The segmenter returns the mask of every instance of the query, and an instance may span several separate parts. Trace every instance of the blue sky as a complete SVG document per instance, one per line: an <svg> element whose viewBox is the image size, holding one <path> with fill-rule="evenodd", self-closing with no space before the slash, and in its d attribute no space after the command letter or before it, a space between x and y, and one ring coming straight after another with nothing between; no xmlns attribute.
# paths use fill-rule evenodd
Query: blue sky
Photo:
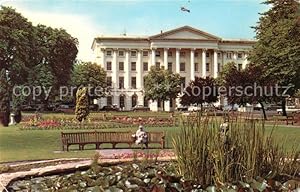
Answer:
<svg viewBox="0 0 300 192"><path fill-rule="evenodd" d="M118 0L107 1L95 0L82 0L78 1L74 0L43 0L39 1L35 0L28 1L14 0L0 0L0 4L7 5L14 7L26 17L35 24L41 23L55 27L60 27L64 28L71 34L79 39L79 59L86 60L93 60L91 53L90 46L94 37L101 34L110 35L119 35L125 32L129 35L153 35L161 32L160 30L166 31L180 26L189 25L217 36L224 38L245 38L250 39L254 38L255 33L250 27L255 25L259 18L259 13L264 12L269 8L265 5L262 5L260 0L160 0L126 0L122 1ZM180 11L181 5L191 10L190 13Z"/></svg>

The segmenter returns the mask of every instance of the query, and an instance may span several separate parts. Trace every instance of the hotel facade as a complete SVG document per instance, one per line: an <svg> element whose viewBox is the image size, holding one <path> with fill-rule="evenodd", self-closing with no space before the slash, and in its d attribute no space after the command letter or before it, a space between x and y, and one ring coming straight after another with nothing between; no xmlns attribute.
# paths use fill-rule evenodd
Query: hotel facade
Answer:
<svg viewBox="0 0 300 192"><path fill-rule="evenodd" d="M186 85L197 76L202 77L210 76L216 78L224 65L229 62L235 62L238 68L244 68L248 63L247 57L250 50L256 41L252 40L227 40L189 26L185 26L168 31L152 36L145 37L121 36L104 36L96 37L93 42L92 48L95 58L95 62L103 67L107 73L107 81L112 88L111 94L104 98L99 99L97 102L100 108L107 105L115 105L124 110L128 110L137 105L149 106L152 111L157 111L162 109L162 104L155 101L147 101L144 97L144 77L149 71L151 66L162 67L175 73L179 73L182 79L183 84ZM175 101L165 101L165 111L172 111L180 104L178 99Z"/></svg>

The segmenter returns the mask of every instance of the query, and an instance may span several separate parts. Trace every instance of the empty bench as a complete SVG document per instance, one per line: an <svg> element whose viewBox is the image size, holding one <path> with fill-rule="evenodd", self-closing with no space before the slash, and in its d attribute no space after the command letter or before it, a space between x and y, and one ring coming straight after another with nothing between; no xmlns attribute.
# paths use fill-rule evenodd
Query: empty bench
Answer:
<svg viewBox="0 0 300 192"><path fill-rule="evenodd" d="M123 143L128 144L131 149L132 145L136 142L132 136L133 132L100 132L94 131L92 132L73 132L67 133L65 132L61 132L62 150L65 151L65 150L69 151L69 146L74 145L79 145L79 150L84 150L84 146L88 144L95 144L97 150L98 149L99 149L101 144L108 143L108 144L112 144L112 148L115 148L117 144ZM148 132L148 144L153 143L160 144L161 148L165 148L165 136L164 132Z"/></svg>

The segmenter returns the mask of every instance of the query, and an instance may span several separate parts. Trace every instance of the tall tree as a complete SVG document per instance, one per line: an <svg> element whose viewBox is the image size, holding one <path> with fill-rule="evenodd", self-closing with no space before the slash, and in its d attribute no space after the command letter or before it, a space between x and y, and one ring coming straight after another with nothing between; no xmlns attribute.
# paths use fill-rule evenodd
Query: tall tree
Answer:
<svg viewBox="0 0 300 192"><path fill-rule="evenodd" d="M290 96L294 94L295 90L299 89L300 85L300 25L299 6L299 2L292 0L268 0L264 3L272 7L267 12L263 13L259 20L258 24L255 28L256 33L256 37L258 40L250 54L249 59L254 64L262 67L264 72L262 77L267 79L271 77L276 79L279 85L285 86L290 85L295 86L289 92ZM286 106L285 97L282 97L282 103L283 115L286 115L285 104Z"/></svg>
<svg viewBox="0 0 300 192"><path fill-rule="evenodd" d="M8 126L9 120L10 107L9 102L9 92L7 91L9 86L7 79L7 75L6 72L8 72L4 69L3 69L1 70L0 71L0 107L0 123L4 124L2 125L4 126Z"/></svg>
<svg viewBox="0 0 300 192"><path fill-rule="evenodd" d="M213 90L217 90L217 85L215 79L214 79L210 77L203 78L199 77L195 77L195 80L191 81L188 86L185 90L183 96L182 94L180 103L183 105L189 105L196 104L201 106L201 111L203 108L203 104L206 103L212 103L218 101L218 92Z"/></svg>
<svg viewBox="0 0 300 192"><path fill-rule="evenodd" d="M91 89L89 94L90 94L91 99L96 99L104 96L106 92L110 90L107 90L106 73L104 69L99 65L95 63L87 62L80 62L74 66L74 69L72 75L72 85L76 86L77 87L84 86L88 87L87 86Z"/></svg>
<svg viewBox="0 0 300 192"><path fill-rule="evenodd" d="M181 79L179 74L174 74L168 70L166 70L162 68L158 68L154 66L152 66L149 72L145 77L145 87L144 85L145 97L148 99L155 100L163 103L163 111L165 110L164 105L164 101L165 101L176 98L180 90Z"/></svg>
<svg viewBox="0 0 300 192"><path fill-rule="evenodd" d="M245 106L247 104L254 104L259 103L262 107L264 119L268 119L267 118L264 107L264 103L267 102L275 101L279 98L275 94L275 79L270 79L262 78L264 72L260 66L249 65L244 69L237 69L236 64L232 62L225 65L224 69L221 73L219 81L221 86L225 86L226 90L223 94L228 99L228 103L232 105L237 104L241 106Z"/></svg>
<svg viewBox="0 0 300 192"><path fill-rule="evenodd" d="M8 71L10 81L12 86L16 84L20 84L26 80L30 67L29 56L28 54L31 48L31 36L30 34L33 28L32 24L25 18L20 14L13 9L8 7L1 6L0 13L0 69L4 69Z"/></svg>
<svg viewBox="0 0 300 192"><path fill-rule="evenodd" d="M24 85L28 84L32 86L41 86L46 88L53 87L53 90L58 90L58 86L67 85L70 80L73 65L78 51L77 48L78 41L62 29L55 29L41 25L34 26L12 8L1 6L0 13L0 70L5 69L8 73L9 77L8 78L11 88L16 85ZM47 103L47 99L43 93L40 99L46 103ZM13 90L6 90L11 93Z"/></svg>

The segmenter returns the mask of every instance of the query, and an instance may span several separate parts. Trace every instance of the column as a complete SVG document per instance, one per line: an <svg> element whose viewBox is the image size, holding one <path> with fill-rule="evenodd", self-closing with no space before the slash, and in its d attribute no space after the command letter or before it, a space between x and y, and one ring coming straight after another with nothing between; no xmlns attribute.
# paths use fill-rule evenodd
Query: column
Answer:
<svg viewBox="0 0 300 192"><path fill-rule="evenodd" d="M137 72L136 81L137 89L142 89L143 85L142 87L142 79L143 81L142 77L143 79L142 74L143 74L142 70L143 70L142 64L142 60L141 53L142 55L142 50L138 50L137 57L137 69L136 67Z"/></svg>
<svg viewBox="0 0 300 192"><path fill-rule="evenodd" d="M233 59L236 60L237 60L237 52L233 52Z"/></svg>
<svg viewBox="0 0 300 192"><path fill-rule="evenodd" d="M246 52L245 51L244 56L243 67L242 65L243 69L245 69L248 63L248 58L247 60L248 56L248 53Z"/></svg>
<svg viewBox="0 0 300 192"><path fill-rule="evenodd" d="M151 53L151 65L154 66L155 66L155 50L156 49L152 48Z"/></svg>
<svg viewBox="0 0 300 192"><path fill-rule="evenodd" d="M130 67L131 69L129 62L129 51L131 50L127 49L129 50L125 50L125 58L124 69L125 73L124 76L125 74L124 79L124 88L127 89L128 89L130 84L129 85L130 77Z"/></svg>
<svg viewBox="0 0 300 192"><path fill-rule="evenodd" d="M176 68L175 72L178 73L180 73L180 49L176 49Z"/></svg>
<svg viewBox="0 0 300 192"><path fill-rule="evenodd" d="M217 50L214 50L213 66L213 77L216 78L217 78L218 74L218 59Z"/></svg>
<svg viewBox="0 0 300 192"><path fill-rule="evenodd" d="M205 78L206 76L206 49L202 49L202 77Z"/></svg>
<svg viewBox="0 0 300 192"><path fill-rule="evenodd" d="M117 60L117 51L115 48L113 51L112 67L112 81L115 85L115 87L118 87L118 75Z"/></svg>
<svg viewBox="0 0 300 192"><path fill-rule="evenodd" d="M105 50L103 47L101 50L101 64L100 64L104 69L105 67Z"/></svg>
<svg viewBox="0 0 300 192"><path fill-rule="evenodd" d="M194 57L194 53L195 49L191 49L190 56L191 71L191 81L195 80L195 66Z"/></svg>
<svg viewBox="0 0 300 192"><path fill-rule="evenodd" d="M168 48L165 48L164 51L164 69L167 70L168 68Z"/></svg>

